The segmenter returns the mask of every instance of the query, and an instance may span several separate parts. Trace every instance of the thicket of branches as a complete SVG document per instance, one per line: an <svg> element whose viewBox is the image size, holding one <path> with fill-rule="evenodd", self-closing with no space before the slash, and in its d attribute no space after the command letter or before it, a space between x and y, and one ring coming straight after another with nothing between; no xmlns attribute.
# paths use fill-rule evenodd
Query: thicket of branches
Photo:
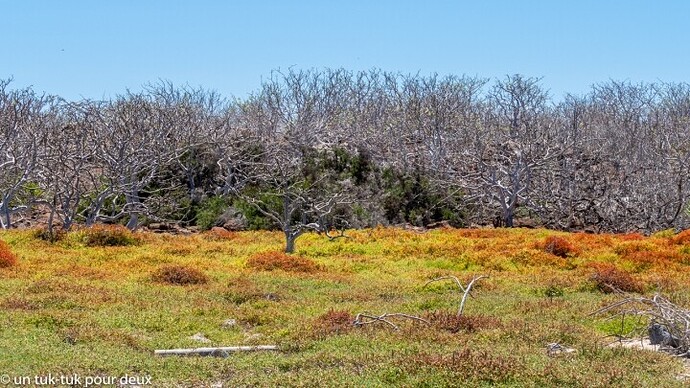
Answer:
<svg viewBox="0 0 690 388"><path fill-rule="evenodd" d="M538 225L559 229L622 232L688 228L690 195L690 84L638 84L610 81L593 86L588 94L553 100L539 79L516 75L494 80L466 76L408 75L378 71L354 72L341 69L275 72L246 99L226 99L213 92L161 82L107 101L71 101L25 89L12 88L11 80L0 81L0 228L23 226L28 217L45 214L51 227L70 228L76 223L119 222L133 228L154 221L173 221L193 226L204 215L231 205L249 217L249 227L281 228L289 239L309 229L326 232L335 228L407 223L422 225L444 220L458 226L493 224L497 226Z"/></svg>

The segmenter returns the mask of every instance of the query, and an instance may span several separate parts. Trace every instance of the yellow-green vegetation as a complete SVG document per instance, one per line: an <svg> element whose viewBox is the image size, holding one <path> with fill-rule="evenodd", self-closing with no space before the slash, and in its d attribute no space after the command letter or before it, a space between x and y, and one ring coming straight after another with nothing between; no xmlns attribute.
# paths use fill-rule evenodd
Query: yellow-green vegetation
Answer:
<svg viewBox="0 0 690 388"><path fill-rule="evenodd" d="M636 235L596 235L522 229L480 230L442 229L421 234L396 228L349 231L349 238L331 241L312 233L301 238L295 256L282 255L283 233L262 232L212 233L184 236L120 233L113 240L105 227L89 238L84 230L71 233L52 243L42 239L33 231L1 231L5 257L17 258L0 270L0 372L13 376L76 374L83 376L151 376L154 386L247 386L619 386L681 386L675 375L683 372L681 361L660 353L605 346L621 331L644 327L644 322L587 316L591 312L617 299L604 284L644 293L661 292L683 306L690 298L690 237L668 233L647 237ZM277 344L280 352L237 353L226 357L155 357L154 349ZM351 324L356 314L363 312L372 314L403 313L422 317L431 323L397 319L398 331L383 323L356 327ZM476 285L460 319L456 316L460 295L454 282L424 283L442 276L457 276L465 285L473 276L490 275ZM547 355L546 345L554 342L578 350L572 354ZM199 332L211 342L205 344L190 338Z"/></svg>

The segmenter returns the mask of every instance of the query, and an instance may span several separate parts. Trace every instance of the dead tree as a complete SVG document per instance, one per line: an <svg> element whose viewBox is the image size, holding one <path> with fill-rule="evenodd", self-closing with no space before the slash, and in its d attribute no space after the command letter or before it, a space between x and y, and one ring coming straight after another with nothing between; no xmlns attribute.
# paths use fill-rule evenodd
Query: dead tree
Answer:
<svg viewBox="0 0 690 388"><path fill-rule="evenodd" d="M233 185L228 188L230 193L243 200L276 225L284 233L286 241L285 252L293 253L295 249L295 241L305 232L309 230L328 234L331 225L330 220L339 207L348 205L352 202L346 191L345 183L337 182L329 182L329 176L315 177L305 174L305 166L301 154L293 152L292 146L288 144L274 148L275 144L264 149L252 159L239 162L232 166L223 165L229 172Z"/></svg>
<svg viewBox="0 0 690 388"><path fill-rule="evenodd" d="M539 86L539 79L513 75L502 81L497 81L489 95L487 106L489 110L483 121L483 128L475 134L474 146L467 154L474 171L469 171L467 189L478 194L478 201L485 206L498 205L500 210L499 225L512 228L518 210L521 206L528 210L538 210L531 196L535 182L539 179L542 171L547 170L561 148L555 146L545 118L547 111L546 103L549 95Z"/></svg>
<svg viewBox="0 0 690 388"><path fill-rule="evenodd" d="M95 120L88 108L90 102L75 103L71 104L63 101L57 114L50 125L45 125L46 141L42 146L43 156L40 160L37 174L38 178L38 184L42 189L42 198L41 203L48 206L50 212L47 228L52 237L54 223L58 221L63 230L69 230L75 222L84 221L82 211L86 210L91 195L96 195L102 178L97 172L99 168L95 165L97 144L100 140L96 131Z"/></svg>
<svg viewBox="0 0 690 388"><path fill-rule="evenodd" d="M11 80L0 81L0 228L5 229L12 227L13 223L12 216L29 208L39 194L35 175L38 164L42 157L43 150L42 146L45 142L44 122L54 108L56 99L52 96L38 95L31 89L12 90L8 89Z"/></svg>
<svg viewBox="0 0 690 388"><path fill-rule="evenodd" d="M339 72L290 72L284 73L274 73L272 78L263 85L261 92L242 106L238 125L242 128L243 152L230 148L220 163L224 177L226 191L242 199L282 230L286 239L285 252L294 253L296 239L308 230L327 232L330 227L329 220L339 207L347 205L351 202L347 192L348 182L335 181L318 169L312 159L333 146L328 131L334 127L340 108L342 86L339 82Z"/></svg>

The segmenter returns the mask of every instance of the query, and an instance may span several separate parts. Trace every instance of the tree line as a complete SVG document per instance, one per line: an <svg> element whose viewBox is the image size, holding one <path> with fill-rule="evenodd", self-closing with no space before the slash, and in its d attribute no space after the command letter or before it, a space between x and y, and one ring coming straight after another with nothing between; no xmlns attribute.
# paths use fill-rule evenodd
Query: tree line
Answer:
<svg viewBox="0 0 690 388"><path fill-rule="evenodd" d="M28 88L13 88L11 79L0 80L0 228L17 227L37 211L47 216L48 228L70 229L74 224L121 223L133 230L146 223L164 221L208 227L227 206L237 209L247 218L249 228L278 228L285 232L289 246L305 229L328 233L341 228L407 223L423 226L444 220L456 226L488 225L503 226L537 225L556 229L619 232L689 228L690 83L635 83L610 80L593 86L585 95L570 95L554 101L540 79L514 74L494 80L479 77L403 74L374 70L357 72L340 69L275 71L247 98L226 98L213 91L161 82L102 101L69 101Z"/></svg>

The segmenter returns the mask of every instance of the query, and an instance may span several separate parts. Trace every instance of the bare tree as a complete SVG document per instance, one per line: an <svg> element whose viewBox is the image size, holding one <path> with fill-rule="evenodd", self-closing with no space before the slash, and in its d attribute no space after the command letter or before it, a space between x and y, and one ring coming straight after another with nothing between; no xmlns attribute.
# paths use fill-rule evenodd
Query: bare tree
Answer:
<svg viewBox="0 0 690 388"><path fill-rule="evenodd" d="M172 127L151 95L128 93L107 104L101 112L99 133L101 137L97 154L99 167L102 169L107 195L102 196L100 203L96 203L89 217L89 222L99 219L113 220L128 217L126 226L134 230L139 224L141 215L151 214L144 200L156 188L146 191L149 185L159 178L163 167L172 161L177 153L170 148L169 138L174 134ZM103 206L108 199L117 209L115 214L102 214ZM163 186L169 182L157 182Z"/></svg>
<svg viewBox="0 0 690 388"><path fill-rule="evenodd" d="M194 222L193 213L209 195L229 194L285 232L287 251L294 251L295 240L307 230L326 232L339 220L359 226L405 222L425 225L442 217L473 223L514 226L528 217L534 223L558 229L585 229L593 231L645 231L690 227L690 185L687 174L690 163L690 88L687 84L651 84L611 81L595 85L589 93L552 102L540 79L513 74L486 87L485 78L391 73L378 70L352 72L340 69L274 72L251 97L228 102L213 92L161 82L107 101L67 102L26 89L10 89L11 80L0 81L0 229L18 225L29 211L50 216L48 222L68 229L76 223L125 222L133 229L145 220Z"/></svg>
<svg viewBox="0 0 690 388"><path fill-rule="evenodd" d="M32 201L32 197L36 195L36 184L33 180L37 165L41 157L42 150L41 146L45 143L45 132L43 128L43 122L45 118L45 111L51 110L55 101L54 97L36 95L32 89L9 90L8 86L11 80L0 81L0 172L0 227L6 229L13 226L12 215L29 208ZM18 200L21 195L25 196L24 200Z"/></svg>
<svg viewBox="0 0 690 388"><path fill-rule="evenodd" d="M338 207L350 202L346 194L347 182L331 182L327 176L320 174L309 161L315 155L330 148L335 140L331 138L329 130L334 127L334 121L339 113L341 100L338 95L343 89L338 81L341 77L339 71L325 72L298 72L290 71L286 73L274 73L271 79L264 83L261 93L244 105L241 125L244 129L245 151L241 153L234 152L222 161L226 185L226 190L241 198L274 223L284 232L286 240L285 252L294 253L296 239L308 229L327 233L329 228L328 220Z"/></svg>
<svg viewBox="0 0 690 388"><path fill-rule="evenodd" d="M498 224L509 227L513 226L517 210L522 206L533 211L538 211L539 207L531 197L531 192L539 173L548 169L548 164L554 160L556 154L549 125L547 108L548 94L539 85L540 79L513 75L497 81L489 94L483 124L475 134L473 145L466 153L470 169L466 174L469 178L466 185L470 191L479 193L478 198L479 207L490 207L494 204L499 206Z"/></svg>
<svg viewBox="0 0 690 388"><path fill-rule="evenodd" d="M42 188L42 199L40 203L47 205L50 210L47 228L52 237L54 224L56 217L64 230L69 230L72 226L81 217L80 211L91 194L98 190L100 177L94 175L98 168L94 165L96 144L99 140L95 131L94 120L89 115L90 110L81 107L90 103L69 104L62 101L59 109L53 116L51 122L43 127L46 132L45 141L41 146L43 151L37 167L38 186Z"/></svg>

